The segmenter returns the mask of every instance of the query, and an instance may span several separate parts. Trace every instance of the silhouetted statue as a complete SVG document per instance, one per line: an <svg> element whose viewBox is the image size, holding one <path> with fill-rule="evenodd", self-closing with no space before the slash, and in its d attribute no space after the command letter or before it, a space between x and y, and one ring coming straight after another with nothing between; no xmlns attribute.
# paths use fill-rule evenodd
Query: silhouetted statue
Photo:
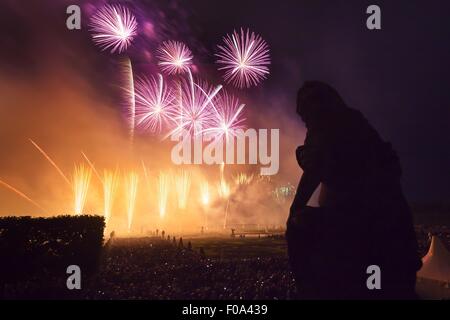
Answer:
<svg viewBox="0 0 450 320"><path fill-rule="evenodd" d="M297 148L296 153L297 160L303 172L290 212L286 232L290 262L297 284L300 298L315 299L378 299L415 298L414 288L417 270L422 266L417 251L417 246L410 209L403 195L400 183L401 169L397 156L389 143L384 142L360 112L347 107L337 92L329 86L320 82L306 82L298 92L297 103L297 112L305 123L307 133L304 145ZM368 290L367 283L369 276L366 269L372 265L380 266L381 273L381 290ZM315 190L320 184L319 208L308 207L307 203Z"/></svg>

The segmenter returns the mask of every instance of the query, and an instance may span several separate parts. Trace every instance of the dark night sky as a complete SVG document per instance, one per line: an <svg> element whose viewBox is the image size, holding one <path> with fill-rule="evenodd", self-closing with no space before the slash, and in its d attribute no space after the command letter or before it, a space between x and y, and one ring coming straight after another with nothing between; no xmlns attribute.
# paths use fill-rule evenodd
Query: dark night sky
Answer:
<svg viewBox="0 0 450 320"><path fill-rule="evenodd" d="M349 105L362 111L385 139L392 142L399 154L404 170L404 186L409 199L413 201L431 201L450 202L450 171L447 166L450 162L450 99L449 81L450 61L450 23L448 17L450 5L447 1L363 1L281 0L277 1L245 0L187 0L178 2L191 8L190 24L195 25L196 37L205 45L206 49L212 50L224 34L242 26L252 28L262 35L271 47L272 62L270 78L259 88L250 93L258 102L269 101L265 106L281 116L295 117L295 93L303 81L315 79L325 81L336 87ZM40 36L45 40L42 45L50 45L52 39L62 46L78 46L67 42L66 30L54 31L65 20L64 6L55 7L53 1L42 1L43 6L51 7L59 19L54 21L47 18L47 9L40 9L29 15L16 13L26 11L28 7L16 3L9 8L0 6L0 36L1 54L0 71L19 73L34 72L32 67L36 62L32 49L38 31L30 29L32 24L24 20L24 16L39 19L44 31L52 30L52 37ZM382 31L368 31L365 26L367 5L377 3L382 8ZM88 38L84 33L74 43L88 43ZM268 98L274 91L280 96L278 103ZM93 55L96 49L89 44L88 54ZM41 5L27 3L29 10ZM15 7L14 13L7 11ZM298 144L303 143L300 136Z"/></svg>
<svg viewBox="0 0 450 320"><path fill-rule="evenodd" d="M450 200L450 171L448 167L450 160L450 83L449 79L450 63L450 23L448 19L449 2L445 1L329 1L261 1L253 0L205 1L191 1L197 9L198 18L206 25L205 38L215 38L231 28L246 25L259 31L271 45L274 63L271 77L265 87L284 91L291 99L288 105L273 106L283 112L293 112L296 90L304 80L316 79L326 81L336 87L349 105L362 111L385 139L391 141L399 154L404 168L404 186L410 198L417 201ZM382 31L368 31L365 25L367 5L377 3L382 9Z"/></svg>

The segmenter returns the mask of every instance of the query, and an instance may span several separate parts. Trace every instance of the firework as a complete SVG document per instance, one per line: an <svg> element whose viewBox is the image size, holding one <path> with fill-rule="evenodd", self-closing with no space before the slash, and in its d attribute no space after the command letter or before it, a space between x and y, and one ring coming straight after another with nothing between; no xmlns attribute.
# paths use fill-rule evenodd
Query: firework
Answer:
<svg viewBox="0 0 450 320"><path fill-rule="evenodd" d="M47 210L46 210L36 202L20 191L14 187L1 180L0 181L0 185L2 185L6 188L12 191L17 194L21 197L29 202L44 212L47 212Z"/></svg>
<svg viewBox="0 0 450 320"><path fill-rule="evenodd" d="M208 205L210 201L210 194L209 185L207 181L205 181L200 184L201 202L205 207L208 206Z"/></svg>
<svg viewBox="0 0 450 320"><path fill-rule="evenodd" d="M164 218L164 217L166 213L167 203L169 191L169 179L168 175L162 172L161 172L159 176L158 191L158 200L159 212L160 218Z"/></svg>
<svg viewBox="0 0 450 320"><path fill-rule="evenodd" d="M48 161L57 171L61 177L62 177L69 186L71 186L71 184L69 180L64 174L62 171L50 157L43 149L32 140L30 138L29 140L37 149Z"/></svg>
<svg viewBox="0 0 450 320"><path fill-rule="evenodd" d="M121 53L127 50L127 49L137 34L137 22L135 16L126 7L119 5L105 5L92 16L89 27L92 34L93 41L100 47L102 51L106 50L110 50L111 53Z"/></svg>
<svg viewBox="0 0 450 320"><path fill-rule="evenodd" d="M245 173L239 173L234 179L236 185L249 185L252 181L254 177L252 173L252 175L249 175Z"/></svg>
<svg viewBox="0 0 450 320"><path fill-rule="evenodd" d="M89 159L86 154L82 151L81 152L82 156L83 156L90 167L93 171L96 176L103 185L103 181L99 174L94 165Z"/></svg>
<svg viewBox="0 0 450 320"><path fill-rule="evenodd" d="M223 38L224 44L218 46L217 61L219 65L219 70L224 70L224 78L227 83L231 83L239 88L257 86L259 82L266 78L269 73L270 58L268 45L260 36L255 34L248 29L245 32L242 28L240 33L234 31L232 35L227 35Z"/></svg>
<svg viewBox="0 0 450 320"><path fill-rule="evenodd" d="M161 133L163 126L174 122L176 116L173 102L175 97L172 90L165 83L162 75L158 73L157 77L145 78L147 77L141 78L137 80L135 97L136 99L136 127L154 133Z"/></svg>
<svg viewBox="0 0 450 320"><path fill-rule="evenodd" d="M73 181L74 201L74 211L76 215L82 214L87 197L92 172L91 168L89 168L82 164L74 167Z"/></svg>
<svg viewBox="0 0 450 320"><path fill-rule="evenodd" d="M135 125L136 117L136 102L134 82L133 68L130 59L126 58L121 65L121 72L123 76L126 86L123 87L125 94L125 106L126 114L128 121L129 131L130 137L130 141L133 142L134 136Z"/></svg>
<svg viewBox="0 0 450 320"><path fill-rule="evenodd" d="M138 183L138 174L134 172L130 172L126 178L125 182L126 194L127 213L128 225L128 231L130 232L134 214L136 202Z"/></svg>
<svg viewBox="0 0 450 320"><path fill-rule="evenodd" d="M104 211L105 223L107 226L111 216L114 197L117 190L118 184L118 175L117 171L112 171L104 170L103 181L104 204Z"/></svg>
<svg viewBox="0 0 450 320"><path fill-rule="evenodd" d="M223 92L218 94L211 105L213 110L213 115L212 120L208 127L203 130L204 133L211 134L216 139L220 139L224 137L228 140L231 137L236 135L236 130L242 129L246 128L243 123L245 121L242 112L245 105L240 103L236 97Z"/></svg>
<svg viewBox="0 0 450 320"><path fill-rule="evenodd" d="M191 74L189 73L187 79L183 79L180 84L180 101L178 101L179 106L176 117L177 127L170 132L169 132L168 136L183 131L192 135L202 134L203 128L208 128L214 125L214 118L215 120L213 109L214 98L222 88L220 85L214 88L205 83L195 83Z"/></svg>
<svg viewBox="0 0 450 320"><path fill-rule="evenodd" d="M228 198L231 192L230 187L226 181L225 177L224 176L225 163L222 163L220 167L220 181L218 187L218 192L220 197L225 199L229 199Z"/></svg>
<svg viewBox="0 0 450 320"><path fill-rule="evenodd" d="M168 75L179 74L185 73L190 71L190 67L192 64L192 60L193 58L192 53L186 45L181 42L173 41L164 41L157 51L157 57L159 60L158 64L163 72Z"/></svg>
<svg viewBox="0 0 450 320"><path fill-rule="evenodd" d="M179 209L184 209L187 207L187 203L189 195L191 180L191 175L186 171L182 171L180 175L175 177L175 185L177 193L178 199L178 205Z"/></svg>

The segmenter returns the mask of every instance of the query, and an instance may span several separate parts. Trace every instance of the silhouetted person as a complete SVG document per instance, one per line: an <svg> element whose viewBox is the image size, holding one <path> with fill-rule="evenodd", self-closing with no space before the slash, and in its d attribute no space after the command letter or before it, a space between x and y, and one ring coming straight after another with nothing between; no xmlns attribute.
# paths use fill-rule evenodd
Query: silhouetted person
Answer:
<svg viewBox="0 0 450 320"><path fill-rule="evenodd" d="M202 259L206 257L206 255L203 247L200 247L199 252L200 255Z"/></svg>
<svg viewBox="0 0 450 320"><path fill-rule="evenodd" d="M157 237L159 233L159 229L156 229L156 235Z"/></svg>
<svg viewBox="0 0 450 320"><path fill-rule="evenodd" d="M163 230L161 231L162 239L166 238L165 237L165 231Z"/></svg>
<svg viewBox="0 0 450 320"><path fill-rule="evenodd" d="M179 241L178 246L180 249L184 248L182 237L180 237Z"/></svg>
<svg viewBox="0 0 450 320"><path fill-rule="evenodd" d="M174 235L172 242L174 246L175 244L176 246L176 239Z"/></svg>
<svg viewBox="0 0 450 320"><path fill-rule="evenodd" d="M192 245L190 241L188 243L187 249L191 251L192 249Z"/></svg>
<svg viewBox="0 0 450 320"><path fill-rule="evenodd" d="M371 299L375 298L390 299L414 298L415 275L421 264L417 251L417 246L410 209L403 195L400 183L401 169L397 156L389 143L384 142L360 112L347 107L337 92L329 86L320 82L306 82L298 92L297 103L297 112L305 123L307 133L304 145L297 148L296 153L297 160L303 172L290 212L286 232L290 262L297 284L300 297L312 299L339 299L354 298ZM381 290L368 290L366 282L369 276L366 272L369 265L378 265L381 270ZM308 207L307 203L315 190L320 184L319 208Z"/></svg>

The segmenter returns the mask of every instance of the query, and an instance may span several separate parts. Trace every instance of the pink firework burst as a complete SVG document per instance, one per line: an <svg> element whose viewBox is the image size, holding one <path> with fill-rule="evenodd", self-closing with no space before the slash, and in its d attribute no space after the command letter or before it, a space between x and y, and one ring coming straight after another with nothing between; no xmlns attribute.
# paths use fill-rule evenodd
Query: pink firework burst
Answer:
<svg viewBox="0 0 450 320"><path fill-rule="evenodd" d="M161 68L162 72L169 75L177 74L181 74L190 71L190 67L192 64L192 60L193 58L192 53L186 45L181 42L173 41L166 41L158 48L157 53L157 57L159 60L158 64Z"/></svg>
<svg viewBox="0 0 450 320"><path fill-rule="evenodd" d="M224 45L218 45L219 52L215 55L219 58L215 61L220 65L219 70L224 70L224 78L227 83L231 83L238 88L256 86L264 79L268 76L269 72L270 59L269 48L266 42L259 36L249 30L245 32L242 28L240 34L234 30L233 35L226 35L224 38Z"/></svg>
<svg viewBox="0 0 450 320"><path fill-rule="evenodd" d="M177 113L176 120L176 126L169 134L169 135L183 132L192 135L202 134L203 128L210 128L214 123L214 98L221 89L222 86L213 87L205 83L195 82L194 81L191 73L189 73L187 79L183 79L178 85L176 106Z"/></svg>
<svg viewBox="0 0 450 320"><path fill-rule="evenodd" d="M152 133L161 133L164 125L170 125L174 123L176 114L173 102L175 98L172 89L168 87L164 80L162 75L158 73L157 77L153 77L149 78L145 77L137 79L135 96L136 102L136 127Z"/></svg>
<svg viewBox="0 0 450 320"><path fill-rule="evenodd" d="M204 133L212 135L215 139L220 139L224 137L227 139L236 135L236 130L243 129L245 128L244 122L243 111L245 104L241 104L236 97L225 92L220 92L214 99L211 105L213 109L213 118L208 127L203 130Z"/></svg>
<svg viewBox="0 0 450 320"><path fill-rule="evenodd" d="M89 25L93 40L102 50L108 50L112 53L116 52L121 53L127 49L137 34L137 22L135 17L129 10L129 9L121 5L106 5L98 10L92 17Z"/></svg>

